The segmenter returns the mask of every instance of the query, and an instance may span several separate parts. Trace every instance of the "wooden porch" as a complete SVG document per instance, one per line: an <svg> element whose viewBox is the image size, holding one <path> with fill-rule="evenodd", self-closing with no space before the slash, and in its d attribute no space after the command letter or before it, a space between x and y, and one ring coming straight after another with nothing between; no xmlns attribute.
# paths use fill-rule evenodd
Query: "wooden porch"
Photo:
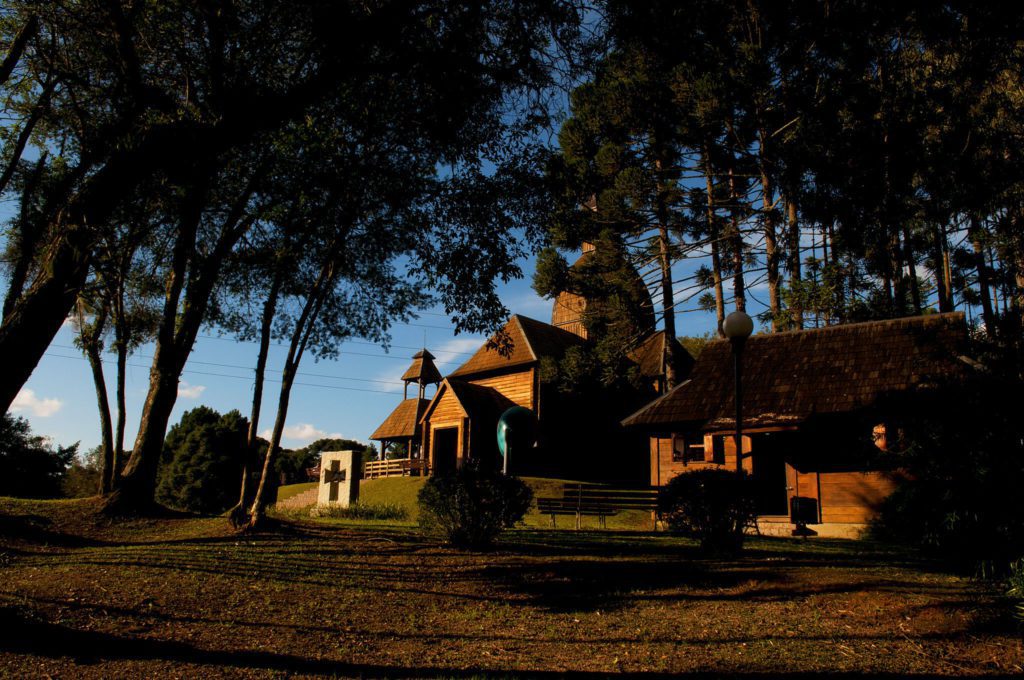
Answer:
<svg viewBox="0 0 1024 680"><path fill-rule="evenodd" d="M425 460L405 458L407 459L377 460L364 462L363 479L372 479L401 476L426 476L428 472L428 467Z"/></svg>

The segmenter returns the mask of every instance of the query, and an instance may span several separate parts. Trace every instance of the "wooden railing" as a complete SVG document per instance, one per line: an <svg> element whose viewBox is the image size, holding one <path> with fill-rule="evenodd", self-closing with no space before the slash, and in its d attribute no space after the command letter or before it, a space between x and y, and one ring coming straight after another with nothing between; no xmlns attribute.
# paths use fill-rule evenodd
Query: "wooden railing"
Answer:
<svg viewBox="0 0 1024 680"><path fill-rule="evenodd" d="M419 459L400 459L396 460L368 461L364 464L363 479L372 479L384 477L419 475L426 475L426 462Z"/></svg>

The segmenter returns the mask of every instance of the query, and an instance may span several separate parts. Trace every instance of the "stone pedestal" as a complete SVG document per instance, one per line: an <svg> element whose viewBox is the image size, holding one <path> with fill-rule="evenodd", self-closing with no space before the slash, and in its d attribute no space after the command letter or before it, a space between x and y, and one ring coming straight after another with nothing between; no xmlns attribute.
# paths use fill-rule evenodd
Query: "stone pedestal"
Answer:
<svg viewBox="0 0 1024 680"><path fill-rule="evenodd" d="M321 469L317 505L322 506L332 506L347 507L358 499L359 491L359 484L362 468L362 454L354 451L326 451L321 454Z"/></svg>

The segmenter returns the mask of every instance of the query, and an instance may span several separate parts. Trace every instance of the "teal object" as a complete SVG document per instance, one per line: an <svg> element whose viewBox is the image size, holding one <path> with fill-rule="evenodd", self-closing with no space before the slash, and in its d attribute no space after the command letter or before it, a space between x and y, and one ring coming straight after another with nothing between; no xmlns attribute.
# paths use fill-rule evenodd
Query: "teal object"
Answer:
<svg viewBox="0 0 1024 680"><path fill-rule="evenodd" d="M510 447L520 451L525 448L531 448L536 440L536 430L537 422L534 413L530 410L521 406L515 406L508 409L500 416L497 427L497 439L499 451L503 458L507 457Z"/></svg>

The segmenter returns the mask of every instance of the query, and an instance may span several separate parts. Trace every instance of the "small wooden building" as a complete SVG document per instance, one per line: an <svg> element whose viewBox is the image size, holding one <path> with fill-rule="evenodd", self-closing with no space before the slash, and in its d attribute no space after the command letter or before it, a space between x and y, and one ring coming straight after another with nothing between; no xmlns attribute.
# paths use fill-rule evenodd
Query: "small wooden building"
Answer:
<svg viewBox="0 0 1024 680"><path fill-rule="evenodd" d="M393 474L408 474L425 473L427 466L420 447L422 439L420 422L431 400L425 398L426 386L439 384L442 378L433 361L434 357L428 350L424 349L414 355L412 363L401 378L404 384L404 399L375 431L370 438L381 443L380 461L367 461L363 474L368 478ZM388 460L388 453L397 449L396 445L404 446L405 456L400 460ZM417 397L408 398L409 384L417 385Z"/></svg>
<svg viewBox="0 0 1024 680"><path fill-rule="evenodd" d="M468 458L494 459L498 456L496 430L498 418L507 409L517 405L530 409L537 417L542 429L545 425L546 406L539 368L543 357L560 358L569 347L583 343L578 335L520 315L513 315L495 339L507 338L509 342L504 348L500 342L485 344L467 361L444 379L421 419L423 450L427 452L431 473L440 473L459 465ZM511 464L520 473L530 461L528 454Z"/></svg>
<svg viewBox="0 0 1024 680"><path fill-rule="evenodd" d="M887 418L896 414L884 411L902 403L910 407L915 392L964 375L970 369L963 357L967 334L963 313L950 313L753 336L747 340L743 355L743 417L742 466L753 476L758 487L759 528L766 533L788 533L792 527L794 505L810 515L811 527L823 535L856 536L900 480L898 472L872 468L867 454L872 438L877 446L885 448ZM698 358L689 379L622 422L628 427L639 428L650 435L651 485L662 486L676 475L713 466L736 470L733 355L728 340L711 341Z"/></svg>

